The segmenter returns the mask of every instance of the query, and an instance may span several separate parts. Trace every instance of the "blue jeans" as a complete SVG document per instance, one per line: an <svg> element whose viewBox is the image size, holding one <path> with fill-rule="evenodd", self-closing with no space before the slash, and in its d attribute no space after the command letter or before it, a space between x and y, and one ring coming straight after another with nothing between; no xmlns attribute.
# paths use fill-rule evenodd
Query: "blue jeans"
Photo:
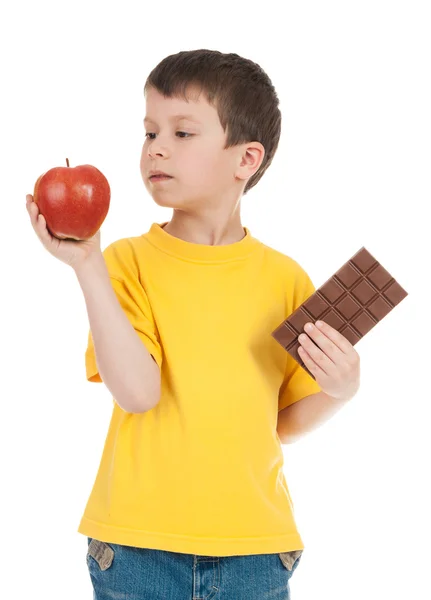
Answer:
<svg viewBox="0 0 431 600"><path fill-rule="evenodd" d="M187 554L107 543L88 537L87 563L94 591L93 600L186 600L290 600L289 580L297 567L302 556L302 550L280 553L222 557Z"/></svg>

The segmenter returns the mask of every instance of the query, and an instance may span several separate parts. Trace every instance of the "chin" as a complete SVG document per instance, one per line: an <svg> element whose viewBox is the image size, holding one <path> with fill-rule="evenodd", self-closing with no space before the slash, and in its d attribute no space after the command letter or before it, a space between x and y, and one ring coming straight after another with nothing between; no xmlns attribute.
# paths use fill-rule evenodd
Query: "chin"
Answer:
<svg viewBox="0 0 431 600"><path fill-rule="evenodd" d="M185 207L184 203L179 199L176 200L175 197L171 197L165 196L165 197L161 194L150 194L155 203L159 206L168 208L177 209Z"/></svg>

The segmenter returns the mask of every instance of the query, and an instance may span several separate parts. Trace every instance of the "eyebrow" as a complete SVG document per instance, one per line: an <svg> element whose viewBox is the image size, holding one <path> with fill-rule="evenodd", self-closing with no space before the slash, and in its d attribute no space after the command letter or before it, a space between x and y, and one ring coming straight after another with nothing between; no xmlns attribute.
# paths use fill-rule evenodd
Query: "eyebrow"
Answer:
<svg viewBox="0 0 431 600"><path fill-rule="evenodd" d="M194 122L198 124L201 124L198 120L193 117L193 115L175 115L170 118L170 121L180 120L183 119L188 120ZM149 122L155 124L155 121L154 121L148 117L145 117L143 121L144 123Z"/></svg>

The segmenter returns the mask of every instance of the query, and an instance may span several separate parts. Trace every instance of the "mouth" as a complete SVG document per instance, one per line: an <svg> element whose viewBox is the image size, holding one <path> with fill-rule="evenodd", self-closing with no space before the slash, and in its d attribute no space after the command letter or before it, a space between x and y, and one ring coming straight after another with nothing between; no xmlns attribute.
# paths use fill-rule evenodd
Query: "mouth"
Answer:
<svg viewBox="0 0 431 600"><path fill-rule="evenodd" d="M155 182L153 183L165 181L172 179L172 177L167 175L154 175L149 178L151 182Z"/></svg>

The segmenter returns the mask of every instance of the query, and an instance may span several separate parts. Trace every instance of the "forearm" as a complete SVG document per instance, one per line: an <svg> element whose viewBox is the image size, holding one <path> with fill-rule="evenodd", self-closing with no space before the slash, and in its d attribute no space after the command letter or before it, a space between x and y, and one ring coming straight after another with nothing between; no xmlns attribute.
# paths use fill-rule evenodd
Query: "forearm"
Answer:
<svg viewBox="0 0 431 600"><path fill-rule="evenodd" d="M287 444L293 443L311 431L318 428L325 422L334 416L341 408L347 404L347 401L339 401L329 396L323 392L320 392L306 397L283 409L278 414L277 432L282 443Z"/></svg>
<svg viewBox="0 0 431 600"><path fill-rule="evenodd" d="M121 408L129 413L140 413L151 409L158 401L160 394L160 369L139 337L123 310L113 289L103 254L95 255L75 270L76 275L84 295L99 373L101 378Z"/></svg>

